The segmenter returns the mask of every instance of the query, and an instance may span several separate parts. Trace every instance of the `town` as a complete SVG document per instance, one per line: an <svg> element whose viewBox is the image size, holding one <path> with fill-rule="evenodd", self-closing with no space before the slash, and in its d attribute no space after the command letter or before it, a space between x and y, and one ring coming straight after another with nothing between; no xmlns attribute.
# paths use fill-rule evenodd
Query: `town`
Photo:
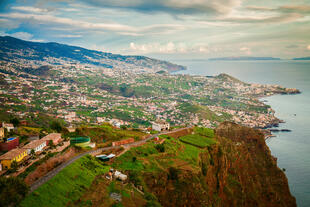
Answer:
<svg viewBox="0 0 310 207"><path fill-rule="evenodd" d="M258 100L261 97L276 94L298 93L297 89L287 89L280 86L272 85L248 84L235 79L225 74L213 77L195 76L168 73L164 71L156 71L149 73L125 70L109 69L75 63L58 66L40 66L35 73L24 72L23 68L34 67L33 65L24 65L2 61L0 65L0 82L1 86L0 95L2 117L16 116L20 119L33 123L37 121L42 114L52 118L64 120L64 125L73 127L82 124L110 122L114 126L126 126L145 130L150 126L152 121L159 119L165 120L172 125L185 125L194 124L214 128L222 121L229 120L247 126L259 128L264 128L279 121L274 115L274 111L266 104Z"/></svg>

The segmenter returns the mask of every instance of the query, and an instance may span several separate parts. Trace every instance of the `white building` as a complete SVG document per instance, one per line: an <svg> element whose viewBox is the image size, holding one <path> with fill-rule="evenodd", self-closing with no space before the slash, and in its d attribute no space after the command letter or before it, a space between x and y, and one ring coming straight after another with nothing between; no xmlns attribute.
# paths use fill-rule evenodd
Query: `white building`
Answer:
<svg viewBox="0 0 310 207"><path fill-rule="evenodd" d="M97 121L99 124L104 122L105 120L105 119L101 117L97 117Z"/></svg>
<svg viewBox="0 0 310 207"><path fill-rule="evenodd" d="M14 130L14 125L10 123L4 123L3 122L2 127L7 129L8 133L9 132Z"/></svg>
<svg viewBox="0 0 310 207"><path fill-rule="evenodd" d="M152 123L152 129L156 131L160 131L169 130L170 128L170 124L168 122L160 120L161 121L157 121Z"/></svg>
<svg viewBox="0 0 310 207"><path fill-rule="evenodd" d="M127 175L120 173L122 172L116 171L115 170L114 176L115 178L121 180L121 181L125 181L127 179Z"/></svg>
<svg viewBox="0 0 310 207"><path fill-rule="evenodd" d="M46 147L46 141L44 140L36 140L32 141L23 147L23 149L26 149L27 151L28 156L30 154L32 149L33 149L35 153L38 152L43 151L44 147Z"/></svg>

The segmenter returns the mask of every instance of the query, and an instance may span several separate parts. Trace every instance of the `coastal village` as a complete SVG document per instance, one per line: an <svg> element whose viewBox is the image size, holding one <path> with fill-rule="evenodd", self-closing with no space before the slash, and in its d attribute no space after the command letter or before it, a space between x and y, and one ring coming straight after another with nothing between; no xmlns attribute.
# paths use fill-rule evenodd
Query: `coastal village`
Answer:
<svg viewBox="0 0 310 207"><path fill-rule="evenodd" d="M272 85L249 84L242 82L224 74L212 77L195 76L171 74L155 70L150 73L114 69L114 70L97 67L91 67L86 64L66 64L62 66L45 66L49 69L42 75L28 73L21 69L19 64L2 61L0 65L0 98L3 108L2 113L14 116L27 120L40 114L44 114L51 117L64 120L69 127L85 123L98 123L109 122L115 126L131 126L146 130L156 119L162 119L173 125L189 125L194 124L214 128L222 121L229 120L247 126L258 128L265 128L280 121L274 115L274 111L266 104L258 100L258 98L275 94L283 94L298 93L297 89L287 89L280 86ZM35 67L35 63L25 63L25 67Z"/></svg>

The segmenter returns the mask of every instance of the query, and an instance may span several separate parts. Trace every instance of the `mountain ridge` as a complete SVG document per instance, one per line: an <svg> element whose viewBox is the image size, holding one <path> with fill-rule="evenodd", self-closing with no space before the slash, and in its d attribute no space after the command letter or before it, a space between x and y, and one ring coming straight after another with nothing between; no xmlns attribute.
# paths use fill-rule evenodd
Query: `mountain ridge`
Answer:
<svg viewBox="0 0 310 207"><path fill-rule="evenodd" d="M86 49L86 48L53 42L44 43L27 41L9 36L0 36L0 60L5 61L12 61L15 59L22 59L33 64L43 65L45 62L53 65L62 64L66 62L75 62L83 64L88 64L111 69L120 68L125 69L123 68L131 69L138 68L142 70L151 70L155 71L166 70L170 72L187 69L186 67L161 60L151 58L144 56L122 55Z"/></svg>

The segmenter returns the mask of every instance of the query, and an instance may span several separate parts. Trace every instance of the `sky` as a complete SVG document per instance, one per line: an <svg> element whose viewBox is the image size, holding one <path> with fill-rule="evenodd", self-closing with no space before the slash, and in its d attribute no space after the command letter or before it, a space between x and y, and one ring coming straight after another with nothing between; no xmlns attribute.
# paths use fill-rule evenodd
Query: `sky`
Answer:
<svg viewBox="0 0 310 207"><path fill-rule="evenodd" d="M56 42L84 47L90 49L128 55L142 55L169 60L176 59L201 59L219 57L246 56L291 58L310 56L310 0L176 0L30 0L0 0L0 36L8 35L26 40L42 42Z"/></svg>

